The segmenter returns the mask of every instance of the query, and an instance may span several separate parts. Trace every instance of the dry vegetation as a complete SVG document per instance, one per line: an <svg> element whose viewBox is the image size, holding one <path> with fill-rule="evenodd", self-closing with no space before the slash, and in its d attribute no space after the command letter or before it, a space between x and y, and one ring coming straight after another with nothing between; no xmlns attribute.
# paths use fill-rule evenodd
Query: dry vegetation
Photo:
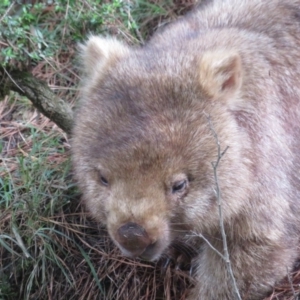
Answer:
<svg viewBox="0 0 300 300"><path fill-rule="evenodd" d="M70 150L69 137L51 121L36 110L28 99L14 93L2 97L0 106L0 300L33 299L93 299L140 300L163 299L176 300L185 299L189 289L193 284L190 274L191 264L195 251L178 241L157 264L127 259L121 256L110 240L105 230L88 217L80 203L80 196L72 180L69 159ZM50 56L34 58L28 56L22 63L17 55L8 61L6 69L24 69L46 82L53 92L73 106L78 96L79 75L76 59L76 44L72 38L76 34L78 40L94 28L82 20L80 29L75 29L76 15L71 10L71 1L57 1L64 9L56 10L54 4L48 6L44 5L38 12L41 28L58 28L60 40L43 40L49 44L56 43L55 51ZM78 1L78 12L89 9L91 16L100 18L98 32L116 35L130 43L143 43L159 25L163 24L188 10L193 4L195 0L149 0L133 2L135 1L99 1ZM275 289L268 299L293 299L295 294L300 292L300 264L292 275ZM19 40L9 39L3 35L0 41L0 49L5 50L10 46L14 47ZM103 15L95 9L103 4L109 6ZM13 13L6 6L5 10L8 15L19 11L20 7L16 7ZM113 3L119 7L109 10ZM28 10L34 15L34 6Z"/></svg>

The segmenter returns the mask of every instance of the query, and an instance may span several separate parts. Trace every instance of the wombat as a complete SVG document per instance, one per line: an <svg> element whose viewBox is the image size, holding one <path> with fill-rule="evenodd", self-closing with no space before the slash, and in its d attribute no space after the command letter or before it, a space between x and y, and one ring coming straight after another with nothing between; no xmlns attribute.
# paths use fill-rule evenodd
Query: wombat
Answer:
<svg viewBox="0 0 300 300"><path fill-rule="evenodd" d="M72 145L75 176L82 191L84 202L95 219L105 224L112 239L125 255L152 261L158 259L176 237L193 234L205 237L198 251L195 288L190 292L189 300L235 299L236 293L226 262L217 252L224 254L218 199L221 200L221 209L230 260L237 287L242 299L262 299L292 268L299 255L300 199L300 0L216 0L204 2L184 17L167 26L155 34L146 45L139 47L129 46L113 38L91 36L82 48L82 58L85 72L80 105L75 122ZM213 165L220 157L218 146L223 151L227 148L216 169L216 178ZM215 192L220 188L220 196Z"/></svg>

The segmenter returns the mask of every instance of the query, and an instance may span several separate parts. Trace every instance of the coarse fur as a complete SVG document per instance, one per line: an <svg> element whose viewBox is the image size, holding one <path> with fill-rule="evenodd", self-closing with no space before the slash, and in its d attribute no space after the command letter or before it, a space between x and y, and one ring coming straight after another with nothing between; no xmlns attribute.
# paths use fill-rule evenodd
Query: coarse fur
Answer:
<svg viewBox="0 0 300 300"><path fill-rule="evenodd" d="M81 101L74 128L72 145L74 170L86 205L97 220L105 224L112 238L125 255L136 256L151 260L157 259L177 236L193 233L201 234L221 253L223 248L215 190L216 184L211 163L217 160L217 145L212 130L216 132L222 149L229 147L217 170L222 198L222 208L230 258L233 270L242 299L262 299L293 266L299 254L300 204L300 82L300 0L271 1L251 0L217 0L205 2L192 12L159 32L143 47L130 47L114 39L92 36L81 49L86 74L82 89ZM233 288L224 260L203 241L197 261L197 283L190 295L189 300L230 300L235 298Z"/></svg>

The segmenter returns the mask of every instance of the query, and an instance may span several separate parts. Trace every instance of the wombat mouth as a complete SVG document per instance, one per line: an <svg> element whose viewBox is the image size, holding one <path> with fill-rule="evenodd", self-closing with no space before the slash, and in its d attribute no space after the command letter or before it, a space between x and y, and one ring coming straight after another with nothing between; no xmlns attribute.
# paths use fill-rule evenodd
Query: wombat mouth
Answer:
<svg viewBox="0 0 300 300"><path fill-rule="evenodd" d="M140 251L137 252L133 251L129 251L121 246L119 244L119 247L120 249L123 254L124 255L131 258L139 258L143 260L150 261L155 261L160 258L160 257L163 253L165 249L165 247L158 241L148 246L144 249Z"/></svg>
<svg viewBox="0 0 300 300"><path fill-rule="evenodd" d="M158 246L158 242L155 242L147 247L143 253L139 255L139 259L140 258L147 261L153 261L157 259L161 254L159 250L160 250Z"/></svg>
<svg viewBox="0 0 300 300"><path fill-rule="evenodd" d="M119 245L118 246L123 254L124 255L131 258L138 258L147 261L155 261L159 259L161 257L168 245L163 245L163 242L157 241L144 248L145 249L139 249L139 251L130 251Z"/></svg>

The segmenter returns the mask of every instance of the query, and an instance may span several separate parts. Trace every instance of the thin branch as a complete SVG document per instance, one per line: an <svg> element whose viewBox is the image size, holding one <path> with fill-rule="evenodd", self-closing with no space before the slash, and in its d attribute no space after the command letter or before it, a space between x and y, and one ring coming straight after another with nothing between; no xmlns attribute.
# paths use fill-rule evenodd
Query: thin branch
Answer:
<svg viewBox="0 0 300 300"><path fill-rule="evenodd" d="M139 39L141 44L144 45L145 43L145 42L139 30L135 27L134 29ZM134 21L131 15L130 7L129 3L130 5L129 1L127 1L128 3L127 9L125 10L127 10L127 14L128 18L130 21L130 22L134 23Z"/></svg>
<svg viewBox="0 0 300 300"><path fill-rule="evenodd" d="M203 239L211 249L215 252L224 260L226 260L224 255L220 252L210 243L208 239L205 238L202 234L196 233L194 234L196 235Z"/></svg>
<svg viewBox="0 0 300 300"><path fill-rule="evenodd" d="M290 284L293 295L293 298L296 300L298 299L298 297L295 291L292 280L290 274L289 269L288 271L288 267L286 267L287 272L287 276L289 283Z"/></svg>
<svg viewBox="0 0 300 300"><path fill-rule="evenodd" d="M6 94L8 90L12 90L18 93L27 97L33 104L38 110L55 123L67 133L70 133L72 128L73 122L73 112L69 104L64 101L58 97L51 91L46 83L30 74L31 73L15 70L9 71L2 67L0 67L0 76L1 80L0 85L0 94Z"/></svg>
<svg viewBox="0 0 300 300"><path fill-rule="evenodd" d="M9 7L8 7L6 11L0 19L0 24L4 19L10 12L11 11L15 4L15 2L12 2Z"/></svg>
<svg viewBox="0 0 300 300"><path fill-rule="evenodd" d="M215 182L216 184L216 191L215 191L217 199L218 206L219 212L219 221L222 238L223 244L223 249L224 253L223 258L224 259L227 266L227 270L232 281L234 289L235 294L237 299L242 300L237 285L233 272L230 259L228 248L226 235L224 225L223 213L222 208L222 200L221 193L219 185L218 174L217 172L219 164L222 158L225 154L228 149L228 147L226 147L224 151L221 151L220 141L209 116L207 116L210 128L212 132L216 142L217 146L217 154L218 152L217 160L216 162L212 162L213 169Z"/></svg>
<svg viewBox="0 0 300 300"><path fill-rule="evenodd" d="M20 91L24 93L24 91L14 80L6 69L6 68L3 67L3 69L6 74L10 79L16 86Z"/></svg>

